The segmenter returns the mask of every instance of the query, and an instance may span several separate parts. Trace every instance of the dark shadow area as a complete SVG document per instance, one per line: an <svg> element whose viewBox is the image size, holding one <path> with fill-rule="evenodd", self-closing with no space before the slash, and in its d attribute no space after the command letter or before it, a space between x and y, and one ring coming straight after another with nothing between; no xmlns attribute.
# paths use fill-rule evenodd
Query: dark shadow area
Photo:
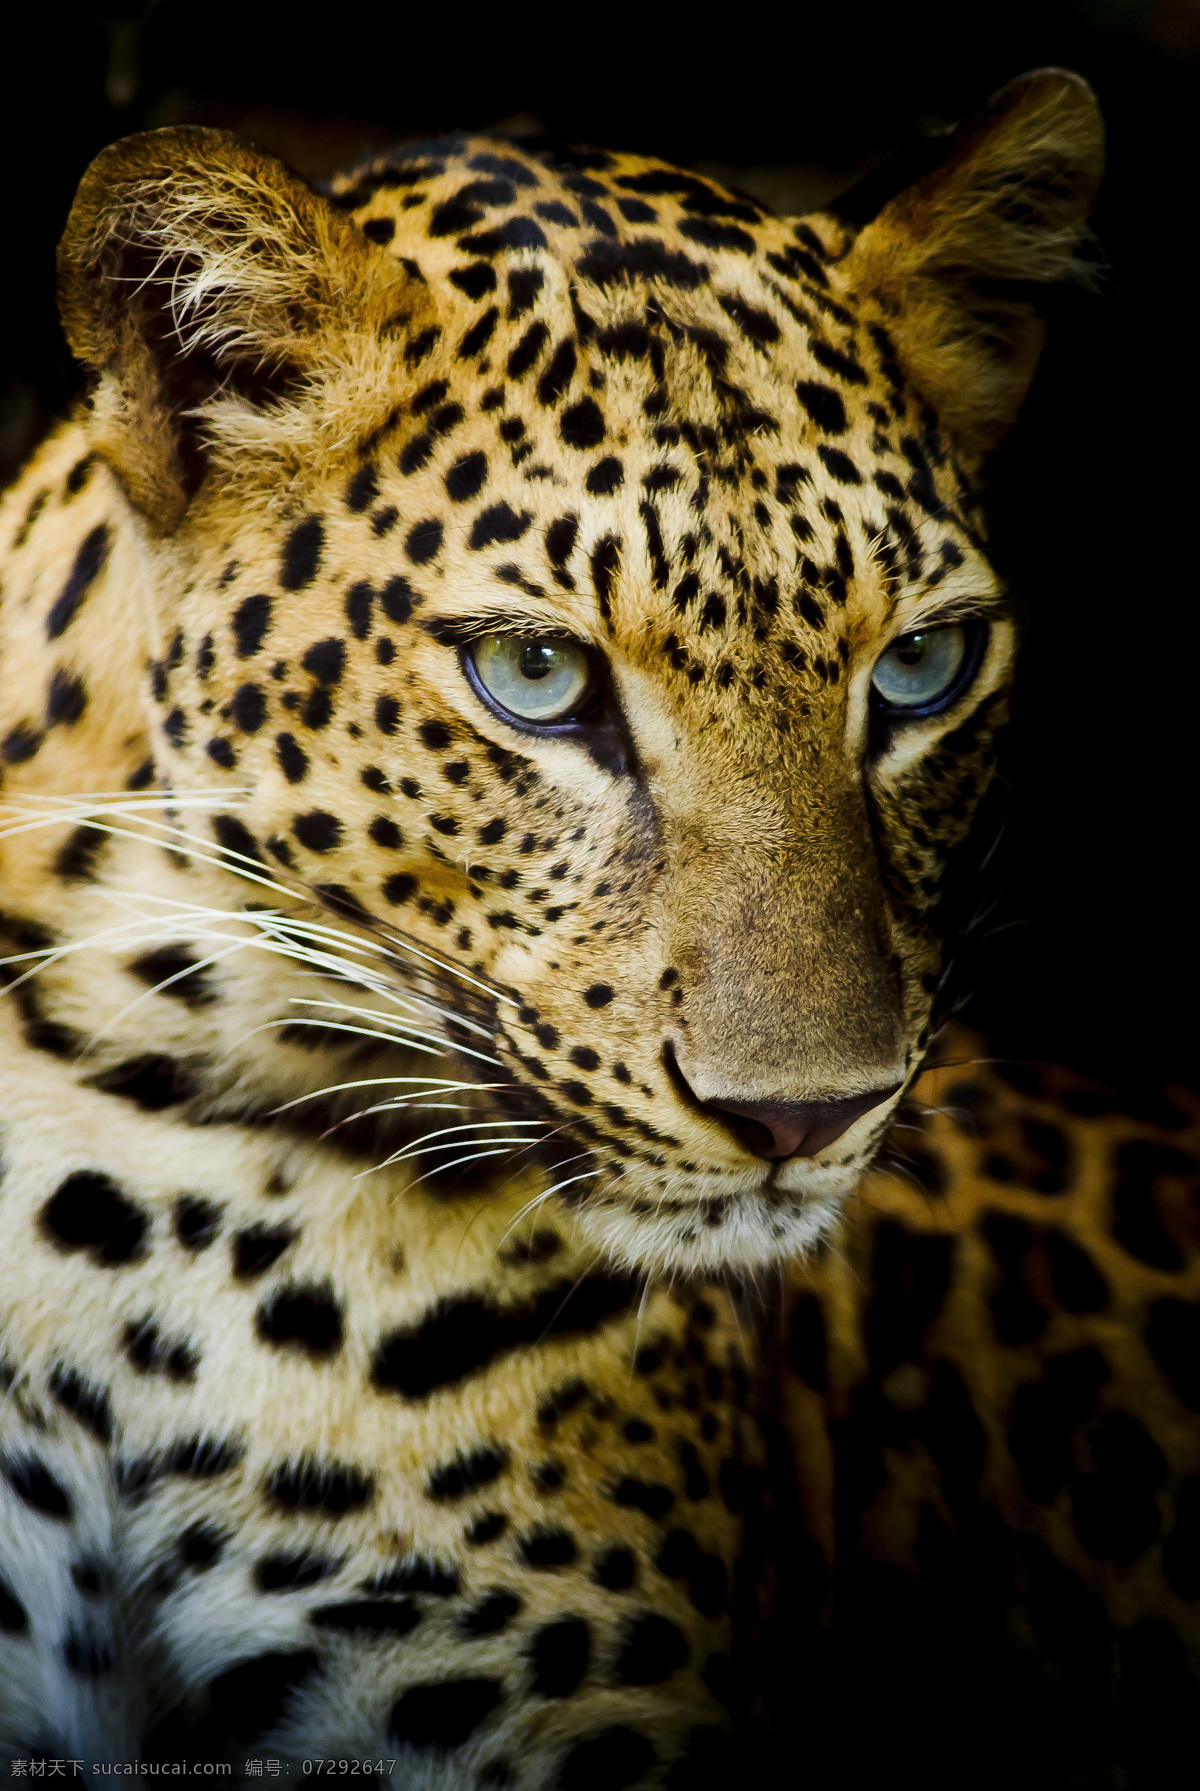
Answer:
<svg viewBox="0 0 1200 1791"><path fill-rule="evenodd" d="M5 278L0 288L0 477L8 477L74 389L53 306L53 249L80 174L99 146L130 131L181 120L222 124L258 140L316 178L393 139L465 126L529 131L647 151L699 166L790 211L833 198L901 145L962 117L1008 77L1034 65L1066 64L1094 82L1109 124L1110 172L1095 219L1102 271L1095 291L1055 294L1050 343L1031 400L991 468L996 559L1026 606L1025 664L1005 761L1012 792L1004 841L989 870L996 899L969 952L966 1019L987 1029L996 1051L1018 1058L1061 1056L1119 1085L1196 1077L1200 1060L1190 1019L1200 996L1191 861L1196 760L1193 688L1200 645L1190 541L1193 418L1199 380L1191 324L1191 215L1200 178L1200 4L1195 0L1087 0L1015 4L808 7L713 15L521 9L463 14L362 5L321 15L214 1L202 8L164 0L156 4L26 16L0 119L8 179Z"/></svg>

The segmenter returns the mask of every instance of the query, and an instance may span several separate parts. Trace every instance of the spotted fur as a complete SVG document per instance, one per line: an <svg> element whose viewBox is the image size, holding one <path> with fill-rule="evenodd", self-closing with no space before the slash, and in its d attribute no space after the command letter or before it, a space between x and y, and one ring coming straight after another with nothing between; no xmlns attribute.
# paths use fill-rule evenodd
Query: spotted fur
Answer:
<svg viewBox="0 0 1200 1791"><path fill-rule="evenodd" d="M644 158L457 139L402 149L312 193L272 160L213 131L155 132L108 149L84 179L60 253L63 323L94 381L83 410L44 445L4 504L4 905L8 943L4 1210L0 1737L14 1750L245 1760L247 1749L395 1760L399 1783L584 1787L723 1784L761 1722L761 1600L788 1479L772 1413L782 1386L801 1441L820 1425L761 1344L761 1300L721 1281L811 1249L835 1230L928 1046L944 969L944 875L988 780L1012 662L1012 624L982 541L980 462L1021 401L1041 340L1030 287L1068 274L1101 160L1095 105L1080 81L1052 72L1018 82L949 146L944 166L858 231L832 216L782 220L696 176ZM579 726L535 736L497 716L464 672L472 641L493 629L576 637L602 666L600 706ZM961 618L978 628L979 663L949 709L896 727L871 702L872 667L897 633ZM832 1110L862 1110L813 1153L767 1160L739 1112Z"/></svg>

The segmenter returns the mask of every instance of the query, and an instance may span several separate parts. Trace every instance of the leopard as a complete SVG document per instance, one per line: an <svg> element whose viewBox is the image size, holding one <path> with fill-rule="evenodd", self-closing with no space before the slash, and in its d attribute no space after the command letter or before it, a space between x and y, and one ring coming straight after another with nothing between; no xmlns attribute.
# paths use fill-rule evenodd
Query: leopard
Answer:
<svg viewBox="0 0 1200 1791"><path fill-rule="evenodd" d="M911 1637L956 1629L983 1685L1020 1695L1064 1669L1045 1585L1069 1584L1098 1709L1122 1648L1157 1687L1191 1673L1197 1514L1190 1209L1194 1107L1145 1123L1073 1085L1016 1089L945 1015L954 962L956 875L994 770L1016 655L1012 599L987 556L984 467L1036 371L1045 288L1077 276L1104 152L1098 105L1080 77L1047 69L1014 81L864 224L834 209L795 219L658 158L472 134L402 145L314 189L258 148L208 127L168 127L110 145L84 175L59 251L59 312L88 384L0 505L4 1101L0 1127L0 1736L17 1770L357 1776L408 1787L633 1788L821 1780L822 1745L795 1713L872 1693L902 1728ZM1150 1757L1114 1718L1083 1724L1107 1774ZM870 1638L892 1642L890 1707Z"/></svg>

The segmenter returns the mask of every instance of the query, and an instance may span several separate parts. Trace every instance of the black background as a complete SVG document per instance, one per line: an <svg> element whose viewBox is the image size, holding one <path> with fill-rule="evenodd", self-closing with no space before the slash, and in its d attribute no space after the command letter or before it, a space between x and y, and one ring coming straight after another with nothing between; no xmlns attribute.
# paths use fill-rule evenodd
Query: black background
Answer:
<svg viewBox="0 0 1200 1791"><path fill-rule="evenodd" d="M1026 605L1024 664L1005 768L1012 791L1003 844L990 872L996 902L971 951L968 1018L986 1027L998 1052L1018 1058L1064 1057L1118 1085L1197 1078L1200 965L1193 922L1198 632L1194 477L1198 382L1194 279L1200 83L1200 0L1078 0L1077 4L894 5L884 14L841 0L779 8L634 8L616 3L549 10L326 4L302 9L162 0L155 6L44 11L23 21L23 50L10 58L0 122L3 137L5 266L0 288L0 477L12 473L46 422L70 400L73 376L53 311L53 249L80 173L104 142L142 127L186 120L230 125L317 176L395 138L533 115L555 136L746 170L787 164L818 194L834 194L912 136L969 114L997 85L1025 68L1055 63L1082 71L1097 89L1108 123L1111 167L1094 221L1104 270L1097 290L1055 294L1050 342L1032 397L990 469L995 559Z"/></svg>

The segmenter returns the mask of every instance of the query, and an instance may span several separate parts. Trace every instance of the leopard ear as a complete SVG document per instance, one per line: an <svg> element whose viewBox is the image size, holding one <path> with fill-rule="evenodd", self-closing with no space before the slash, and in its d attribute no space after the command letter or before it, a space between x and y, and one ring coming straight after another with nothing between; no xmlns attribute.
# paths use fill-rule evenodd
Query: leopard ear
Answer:
<svg viewBox="0 0 1200 1791"><path fill-rule="evenodd" d="M422 300L400 265L368 242L356 227L273 158L221 131L182 126L133 136L102 151L81 182L59 250L59 305L69 345L96 378L86 424L95 450L111 464L131 499L159 532L175 528L203 477L213 448L263 440L298 400L311 404L333 384L366 405L387 407L387 342L407 320L405 306ZM336 437L345 419L326 419Z"/></svg>
<svg viewBox="0 0 1200 1791"><path fill-rule="evenodd" d="M1082 271L1076 250L1103 170L1103 125L1095 97L1082 77L1049 68L1020 76L996 94L982 114L961 130L942 164L894 198L860 231L840 269L860 297L876 300L904 367L968 456L984 454L1011 424L1033 376L1044 333L1036 302L1038 287Z"/></svg>

